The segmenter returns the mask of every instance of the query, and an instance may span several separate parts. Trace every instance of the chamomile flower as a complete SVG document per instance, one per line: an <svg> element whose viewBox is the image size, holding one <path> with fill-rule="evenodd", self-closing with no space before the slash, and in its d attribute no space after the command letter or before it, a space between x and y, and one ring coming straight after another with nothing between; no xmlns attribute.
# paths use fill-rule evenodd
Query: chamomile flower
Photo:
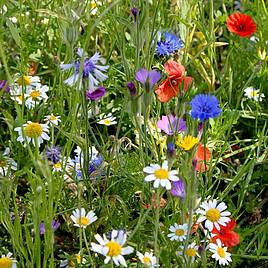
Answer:
<svg viewBox="0 0 268 268"><path fill-rule="evenodd" d="M20 76L16 81L15 85L21 86L25 85L27 87L37 87L38 84L40 84L40 77L38 76Z"/></svg>
<svg viewBox="0 0 268 268"><path fill-rule="evenodd" d="M16 262L17 261L13 258L12 257L12 253L9 252L7 255L2 255L2 257L0 259L0 267L3 268L15 268L17 267Z"/></svg>
<svg viewBox="0 0 268 268"><path fill-rule="evenodd" d="M42 124L35 122L28 121L27 124L24 124L23 127L18 127L14 129L14 130L18 132L19 136L16 140L22 143L26 141L29 143L32 142L36 147L35 141L36 139L38 148L43 141L44 140L49 140L50 138L47 133L48 131L49 133L49 128L47 124ZM23 131L25 135L25 137L24 138ZM23 145L26 146L26 143Z"/></svg>
<svg viewBox="0 0 268 268"><path fill-rule="evenodd" d="M188 151L190 150L198 143L199 139L195 137L192 136L192 135L188 135L186 136L182 139L179 138L176 142L176 145L183 149L183 150Z"/></svg>
<svg viewBox="0 0 268 268"><path fill-rule="evenodd" d="M221 230L219 224L226 226L226 222L227 223L231 220L228 216L232 215L231 214L230 212L226 211L227 207L224 202L217 204L217 201L218 200L215 199L211 200L202 202L200 206L203 209L199 209L198 208L197 213L201 214L197 221L199 223L205 221L205 227L211 232L214 226L215 226L217 230Z"/></svg>
<svg viewBox="0 0 268 268"><path fill-rule="evenodd" d="M194 261L196 257L200 257L199 253L198 252L198 247L195 242L194 242L187 246L187 247L185 251L185 255L192 260L190 261L192 262ZM179 255L183 255L184 253L184 247L182 246L180 247L181 251L179 251Z"/></svg>
<svg viewBox="0 0 268 268"><path fill-rule="evenodd" d="M59 123L60 122L61 122L60 116L55 116L52 114L50 115L45 116L45 120L48 124L52 124L57 126Z"/></svg>
<svg viewBox="0 0 268 268"><path fill-rule="evenodd" d="M122 246L126 243L126 240L127 236L125 231L121 230L113 230L111 233L111 240L107 239L106 235L104 234L102 238L99 234L94 235L95 239L99 242L99 244L93 243L91 243L91 250L100 254L106 257L104 261L105 265L106 264L112 259L112 260L116 266L120 266L121 265L125 267L127 267L127 265L123 255L131 254L134 250L133 248L129 246L125 247Z"/></svg>
<svg viewBox="0 0 268 268"><path fill-rule="evenodd" d="M86 263L86 259L85 258L81 258L80 252L77 254L75 254L75 258L63 260L60 263L60 267L71 268L72 268L76 267L76 263L79 264L84 264Z"/></svg>
<svg viewBox="0 0 268 268"><path fill-rule="evenodd" d="M85 228L89 225L96 221L97 220L97 216L96 216L94 211L92 210L86 214L85 209L83 208L79 209L81 210L77 209L74 212L73 210L73 215L71 215L71 218L75 224L73 225L75 226L83 228Z"/></svg>
<svg viewBox="0 0 268 268"><path fill-rule="evenodd" d="M25 95L25 104L27 108L31 109L33 108L43 100L44 101L46 101L48 98L46 92L49 91L49 87L45 85L41 85L39 82L36 86L29 89L27 91Z"/></svg>
<svg viewBox="0 0 268 268"><path fill-rule="evenodd" d="M160 185L168 190L172 189L171 188L171 182L169 181L178 181L179 179L180 178L176 176L178 173L179 172L175 170L169 171L168 168L168 161L165 160L162 165L162 168L160 165L156 164L151 164L151 165L144 168L143 171L148 174L150 174L145 177L145 181L154 181L154 185L153 183L154 188L158 188L159 186Z"/></svg>
<svg viewBox="0 0 268 268"><path fill-rule="evenodd" d="M112 125L117 124L116 118L111 115L113 114L109 113L107 116L103 115L101 120L96 123L101 124L108 126Z"/></svg>
<svg viewBox="0 0 268 268"><path fill-rule="evenodd" d="M147 267L152 267L150 268L157 267L158 267L157 261L155 256L153 256L153 253L144 252L146 253L144 254L143 254L137 251L137 255L141 262Z"/></svg>
<svg viewBox="0 0 268 268"><path fill-rule="evenodd" d="M223 247L221 242L220 239L217 239L216 242L216 244L212 243L209 244L209 250L213 253L212 258L216 259L219 263L221 265L228 265L231 261L232 263L231 255L228 251L227 253L227 247Z"/></svg>
<svg viewBox="0 0 268 268"><path fill-rule="evenodd" d="M262 92L261 94L259 89L256 89L252 87L248 87L244 90L245 94L244 94L247 98L252 99L257 102L262 102L262 101L265 97L265 96Z"/></svg>
<svg viewBox="0 0 268 268"><path fill-rule="evenodd" d="M188 224L186 223L182 225L176 223L173 225L171 225L169 229L171 232L168 236L172 242L173 241L175 240L177 241L181 241L181 242L186 239L188 228Z"/></svg>
<svg viewBox="0 0 268 268"><path fill-rule="evenodd" d="M22 105L24 100L25 100L25 94L23 94L23 92L22 87L11 87L10 94L11 99L16 101L19 105Z"/></svg>
<svg viewBox="0 0 268 268"><path fill-rule="evenodd" d="M53 164L53 171L57 172L61 172L62 170L62 164L60 162L56 162L58 163Z"/></svg>

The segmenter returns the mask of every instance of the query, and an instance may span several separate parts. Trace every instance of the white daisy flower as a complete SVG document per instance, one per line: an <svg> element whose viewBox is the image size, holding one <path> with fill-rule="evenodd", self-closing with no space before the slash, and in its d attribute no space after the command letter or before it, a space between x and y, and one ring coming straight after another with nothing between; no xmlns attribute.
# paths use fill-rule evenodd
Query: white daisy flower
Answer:
<svg viewBox="0 0 268 268"><path fill-rule="evenodd" d="M201 222L205 221L205 227L211 232L214 226L219 230L220 230L220 228L219 224L226 226L226 225L230 220L230 218L226 216L230 216L231 214L230 212L226 211L227 207L224 202L222 202L217 205L217 201L218 200L215 199L211 200L202 202L200 206L203 209L199 209L198 208L197 213L202 215L198 218L197 223L201 223Z"/></svg>
<svg viewBox="0 0 268 268"><path fill-rule="evenodd" d="M59 123L60 122L61 122L60 116L55 116L52 114L50 115L45 116L45 120L48 124L52 124L57 126Z"/></svg>
<svg viewBox="0 0 268 268"><path fill-rule="evenodd" d="M35 138L37 141L38 148L43 141L44 140L49 140L50 138L47 133L48 131L49 133L49 128L47 124L42 124L35 122L28 121L27 124L24 124L23 127L18 127L14 129L14 130L18 132L19 136L16 140L22 143L25 142L25 138L28 143L32 142L35 146ZM24 131L25 136L24 138L23 133ZM23 145L26 146L26 143Z"/></svg>
<svg viewBox="0 0 268 268"><path fill-rule="evenodd" d="M105 265L106 264L112 259L112 260L116 266L118 266L123 265L121 266L127 267L127 265L123 255L131 254L134 250L132 247L128 246L127 247L123 247L123 246L126 242L126 240L127 236L125 231L121 230L113 230L111 233L111 238L109 241L104 233L103 238L98 234L94 235L95 239L99 242L99 244L93 243L91 243L91 250L100 254L106 257L104 261Z"/></svg>
<svg viewBox="0 0 268 268"><path fill-rule="evenodd" d="M36 104L39 104L42 100L46 102L46 101L48 98L46 92L49 91L49 87L45 85L42 85L38 83L35 87L32 87L28 89L25 95L25 99L26 99L25 103L26 107L30 109L34 108Z"/></svg>
<svg viewBox="0 0 268 268"><path fill-rule="evenodd" d="M75 168L75 163L71 158L65 159L67 158L63 158L62 165L62 166L64 169L64 180L70 180L70 179L72 180L74 174Z"/></svg>
<svg viewBox="0 0 268 268"><path fill-rule="evenodd" d="M23 96L23 91L21 86L19 87L11 87L10 94L11 99L16 101L19 105L22 105L23 101L24 99L25 101L25 93Z"/></svg>
<svg viewBox="0 0 268 268"><path fill-rule="evenodd" d="M81 259L81 257L80 252L77 254L75 254L75 261L74 259L68 260L69 259L63 260L60 262L60 267L71 268L77 267L75 263L80 264L84 264L86 263L86 259L85 258Z"/></svg>
<svg viewBox="0 0 268 268"><path fill-rule="evenodd" d="M101 117L103 118L98 122L96 123L101 124L108 126L112 125L117 124L116 118L111 115L113 114L109 113L106 117L105 115Z"/></svg>
<svg viewBox="0 0 268 268"><path fill-rule="evenodd" d="M3 268L15 268L17 267L16 262L17 262L14 258L10 257L12 256L12 253L9 252L7 255L2 255L2 257L0 259L0 267Z"/></svg>
<svg viewBox="0 0 268 268"><path fill-rule="evenodd" d="M141 262L147 267L158 267L157 261L155 256L153 256L153 253L144 252L146 253L144 255L141 253L137 251L137 255Z"/></svg>
<svg viewBox="0 0 268 268"><path fill-rule="evenodd" d="M196 257L200 257L199 253L198 252L198 247L195 242L194 242L187 246L187 247L185 251L185 255L189 258L191 258L191 262L193 262L194 261ZM181 251L179 251L179 255L183 255L184 253L184 247L182 246L180 247Z"/></svg>
<svg viewBox="0 0 268 268"><path fill-rule="evenodd" d="M231 255L228 251L227 253L227 247L223 247L221 242L220 239L217 239L216 242L216 244L212 243L209 244L209 250L213 253L212 258L216 259L219 263L221 265L228 265L231 261L232 263Z"/></svg>
<svg viewBox="0 0 268 268"><path fill-rule="evenodd" d="M98 10L98 6L100 6L103 4L99 1L96 2L95 0L93 1L91 1L89 5L90 11L90 12L92 15L96 15L96 14Z"/></svg>
<svg viewBox="0 0 268 268"><path fill-rule="evenodd" d="M92 210L86 214L85 209L83 208L79 209L81 210L77 209L74 212L73 210L73 215L71 215L71 218L75 224L73 225L75 226L85 228L89 225L96 221L97 220L97 216L96 216L94 211Z"/></svg>
<svg viewBox="0 0 268 268"><path fill-rule="evenodd" d="M38 76L21 76L16 80L16 84L15 85L21 86L25 85L23 86L30 87L38 87L36 86L40 85L40 77Z"/></svg>
<svg viewBox="0 0 268 268"><path fill-rule="evenodd" d="M62 164L60 162L56 162L58 163L53 164L53 171L57 172L61 172L62 170Z"/></svg>
<svg viewBox="0 0 268 268"><path fill-rule="evenodd" d="M172 242L173 241L175 240L177 241L181 241L181 242L186 239L188 228L188 224L186 223L182 225L176 223L173 225L171 225L169 229L171 232L168 236Z"/></svg>
<svg viewBox="0 0 268 268"><path fill-rule="evenodd" d="M258 102L262 102L262 101L265 97L265 96L262 92L261 94L259 89L256 89L252 87L248 87L244 90L245 94L244 95L250 99L254 99L253 100Z"/></svg>
<svg viewBox="0 0 268 268"><path fill-rule="evenodd" d="M168 161L165 160L162 165L162 167L159 166L161 165L155 164L151 164L151 165L144 168L143 171L148 174L150 174L145 177L145 181L154 181L154 185L153 183L154 188L158 188L159 186L160 185L168 190L172 189L171 188L171 182L169 181L178 181L179 179L180 178L176 176L178 173L179 172L175 170L169 171L168 168Z"/></svg>

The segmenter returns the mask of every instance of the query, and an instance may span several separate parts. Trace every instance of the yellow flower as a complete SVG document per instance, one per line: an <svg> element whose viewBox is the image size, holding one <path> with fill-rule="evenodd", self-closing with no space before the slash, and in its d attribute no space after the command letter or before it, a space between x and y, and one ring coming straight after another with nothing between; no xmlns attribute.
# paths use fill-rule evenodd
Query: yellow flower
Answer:
<svg viewBox="0 0 268 268"><path fill-rule="evenodd" d="M180 138L176 141L176 145L185 150L185 151L189 151L190 150L198 143L199 139L190 135L185 136L183 139L181 139Z"/></svg>

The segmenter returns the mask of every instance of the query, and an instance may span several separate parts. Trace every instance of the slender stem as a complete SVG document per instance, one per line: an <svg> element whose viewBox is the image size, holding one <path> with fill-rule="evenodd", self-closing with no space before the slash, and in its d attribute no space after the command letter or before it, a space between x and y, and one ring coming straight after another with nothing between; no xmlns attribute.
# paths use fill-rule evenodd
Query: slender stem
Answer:
<svg viewBox="0 0 268 268"><path fill-rule="evenodd" d="M87 240L85 230L84 228L83 231L84 240L88 254L89 257L91 262L92 267L95 267L94 263L94 259L93 259L91 254L90 251Z"/></svg>
<svg viewBox="0 0 268 268"><path fill-rule="evenodd" d="M160 202L160 193L161 189L159 188L158 187L156 194L156 201L155 218L155 226L154 243L154 250L156 257L158 254L158 239L159 223L159 218Z"/></svg>

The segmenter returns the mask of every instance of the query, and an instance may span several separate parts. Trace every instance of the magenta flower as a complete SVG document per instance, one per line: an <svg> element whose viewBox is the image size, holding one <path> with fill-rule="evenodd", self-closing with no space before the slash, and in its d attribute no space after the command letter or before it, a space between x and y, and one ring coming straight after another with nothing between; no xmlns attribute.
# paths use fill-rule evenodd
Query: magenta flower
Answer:
<svg viewBox="0 0 268 268"><path fill-rule="evenodd" d="M167 115L169 116L162 116L162 119L158 120L157 123L157 127L164 131L167 135L172 135L176 132L180 132L185 131L187 130L186 126L186 122L182 119L178 119L178 118L172 115Z"/></svg>
<svg viewBox="0 0 268 268"><path fill-rule="evenodd" d="M98 100L102 98L106 93L106 88L102 86L103 87L99 87L94 90L87 89L89 90L86 91L86 95L87 99L94 100Z"/></svg>
<svg viewBox="0 0 268 268"><path fill-rule="evenodd" d="M159 72L155 70L151 70L149 71L144 68L140 69L136 72L136 74L135 79L141 83L147 91L151 90L158 81L160 80L161 76L160 72Z"/></svg>

